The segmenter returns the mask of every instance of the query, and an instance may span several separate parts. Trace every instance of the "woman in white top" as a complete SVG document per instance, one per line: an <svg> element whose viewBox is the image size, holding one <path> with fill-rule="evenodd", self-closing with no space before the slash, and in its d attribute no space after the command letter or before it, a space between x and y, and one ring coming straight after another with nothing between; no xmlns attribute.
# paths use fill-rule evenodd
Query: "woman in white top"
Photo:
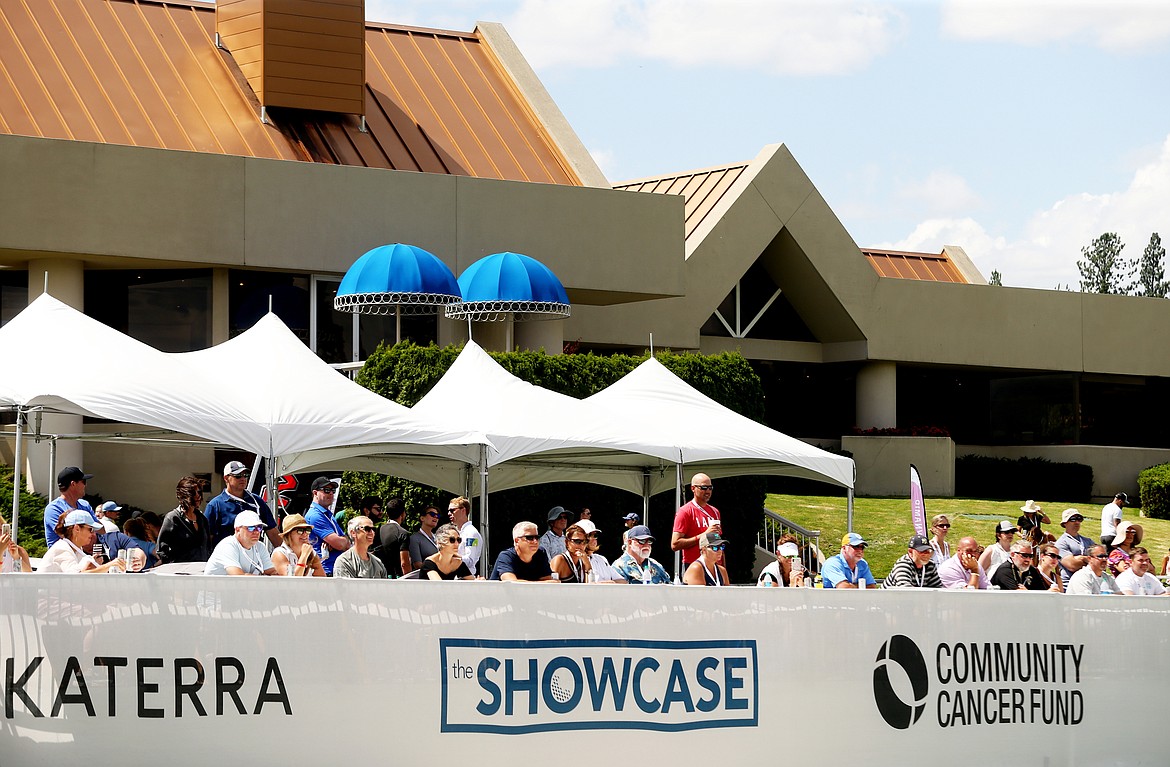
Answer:
<svg viewBox="0 0 1170 767"><path fill-rule="evenodd" d="M933 550L932 560L938 567L951 556L949 545L945 540L951 525L948 516L940 514L933 517L931 527L933 536L930 542Z"/></svg>
<svg viewBox="0 0 1170 767"><path fill-rule="evenodd" d="M123 569L120 559L114 559L103 565L98 565L92 556L85 553L85 548L92 547L97 538L97 531L102 530L104 526L95 520L88 511L78 509L59 518L56 528L56 532L60 539L50 547L44 558L39 572L102 573Z"/></svg>
<svg viewBox="0 0 1170 767"><path fill-rule="evenodd" d="M284 517L281 527L282 544L273 551L271 559L278 575L287 576L303 576L326 577L321 561L309 541L311 528L302 515L294 514Z"/></svg>

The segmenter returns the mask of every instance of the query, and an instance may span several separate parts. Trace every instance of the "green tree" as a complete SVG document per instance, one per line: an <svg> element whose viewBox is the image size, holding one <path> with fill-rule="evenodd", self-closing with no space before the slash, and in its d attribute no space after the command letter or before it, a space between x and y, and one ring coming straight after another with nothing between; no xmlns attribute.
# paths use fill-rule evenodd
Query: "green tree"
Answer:
<svg viewBox="0 0 1170 767"><path fill-rule="evenodd" d="M1121 255L1125 246L1116 233L1107 231L1095 239L1091 245L1082 248L1083 260L1077 260L1077 266L1081 277L1080 281L1081 291L1108 294L1124 294L1128 292L1128 287L1124 281L1132 272L1127 266Z"/></svg>
<svg viewBox="0 0 1170 767"><path fill-rule="evenodd" d="M989 285L998 286L1002 286L1002 274L997 270L993 269L990 276Z"/></svg>
<svg viewBox="0 0 1170 767"><path fill-rule="evenodd" d="M1150 239L1142 255L1137 269L1138 279L1133 287L1135 295L1152 297L1165 298L1170 290L1170 283L1164 279L1164 265L1165 249L1161 243L1160 235L1156 232L1151 234Z"/></svg>

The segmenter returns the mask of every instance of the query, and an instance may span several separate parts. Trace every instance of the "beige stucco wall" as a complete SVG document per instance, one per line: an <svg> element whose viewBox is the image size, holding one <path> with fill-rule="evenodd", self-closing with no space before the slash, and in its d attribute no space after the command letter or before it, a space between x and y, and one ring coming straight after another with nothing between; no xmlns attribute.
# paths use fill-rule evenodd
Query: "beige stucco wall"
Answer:
<svg viewBox="0 0 1170 767"><path fill-rule="evenodd" d="M953 497L955 488L954 472L955 444L947 437L844 436L841 443L842 449L851 452L856 465L857 479L854 492L859 496L909 496L909 467L912 463L918 469L926 495L941 497Z"/></svg>
<svg viewBox="0 0 1170 767"><path fill-rule="evenodd" d="M508 250L533 256L558 274L573 301L616 302L644 296L682 295L683 207L681 198L575 187L204 154L5 135L0 136L0 178L21 178L21 184L0 184L0 263L21 264L31 257L76 253L92 265L148 263L243 266L341 274L367 249L391 242L408 242L432 251L458 273L483 255Z"/></svg>

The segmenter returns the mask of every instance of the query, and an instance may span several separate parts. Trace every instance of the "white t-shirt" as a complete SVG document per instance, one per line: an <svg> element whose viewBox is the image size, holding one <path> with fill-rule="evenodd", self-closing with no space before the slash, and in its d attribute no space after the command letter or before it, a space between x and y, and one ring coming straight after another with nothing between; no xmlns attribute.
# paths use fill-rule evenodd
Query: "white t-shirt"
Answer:
<svg viewBox="0 0 1170 767"><path fill-rule="evenodd" d="M1129 569L1120 574L1116 579L1118 587L1124 592L1131 592L1135 595L1161 595L1166 593L1166 589L1158 578L1148 572L1139 578L1133 570Z"/></svg>
<svg viewBox="0 0 1170 767"><path fill-rule="evenodd" d="M1103 538L1107 536L1114 536L1116 533L1116 526L1121 521L1123 510L1113 502L1102 507L1101 518L1101 534Z"/></svg>
<svg viewBox="0 0 1170 767"><path fill-rule="evenodd" d="M1120 593L1117 583L1107 569L1102 576L1097 576L1089 565L1086 565L1071 575L1065 592L1070 595L1101 595L1107 591L1115 595Z"/></svg>
<svg viewBox="0 0 1170 767"><path fill-rule="evenodd" d="M227 566L240 568L245 574L263 574L266 570L274 568L266 547L259 542L255 543L250 549L245 549L234 535L219 541L205 566L204 575L227 575Z"/></svg>

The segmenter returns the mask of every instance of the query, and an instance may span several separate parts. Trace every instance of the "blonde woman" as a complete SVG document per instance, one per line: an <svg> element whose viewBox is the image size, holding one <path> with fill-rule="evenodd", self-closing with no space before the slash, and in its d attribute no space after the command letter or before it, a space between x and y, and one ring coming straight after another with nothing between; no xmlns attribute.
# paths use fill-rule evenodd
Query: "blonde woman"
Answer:
<svg viewBox="0 0 1170 767"><path fill-rule="evenodd" d="M706 532L698 536L700 552L699 558L688 567L684 574L683 583L689 585L726 586L730 582L726 568L719 563L722 558L726 542L718 533Z"/></svg>
<svg viewBox="0 0 1170 767"><path fill-rule="evenodd" d="M949 532L951 525L949 518L945 515L940 514L933 517L931 521L931 527L932 537L930 541L933 551L932 560L937 568L952 555L951 554L946 538Z"/></svg>

